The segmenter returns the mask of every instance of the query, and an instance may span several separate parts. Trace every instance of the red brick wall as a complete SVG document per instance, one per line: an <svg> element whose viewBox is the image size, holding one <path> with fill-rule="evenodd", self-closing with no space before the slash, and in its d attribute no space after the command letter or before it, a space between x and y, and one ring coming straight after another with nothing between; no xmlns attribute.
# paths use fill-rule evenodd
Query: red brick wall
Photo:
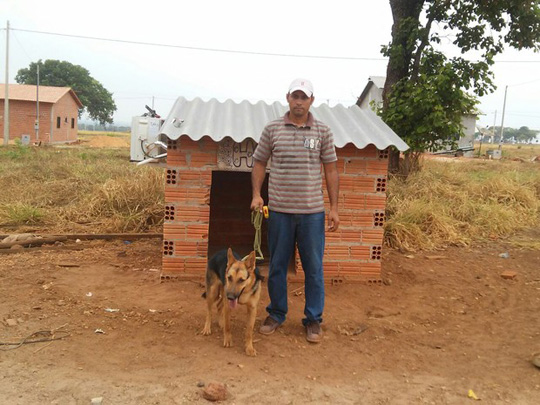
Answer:
<svg viewBox="0 0 540 405"><path fill-rule="evenodd" d="M352 281L381 282L381 256L385 213L388 151L380 151L371 145L361 150L350 145L337 149L340 180L339 202L340 228L336 233L327 233L324 264L326 279L333 282ZM165 196L166 206L164 230L163 261L162 277L204 277L208 248L210 216L210 198L212 171L217 169L217 143L206 137L199 141L193 141L185 136L178 140L169 142ZM300 261L297 254L296 263L296 274L290 280L301 281L304 277ZM325 201L328 206L328 198L325 191Z"/></svg>
<svg viewBox="0 0 540 405"><path fill-rule="evenodd" d="M165 194L166 205L165 211L162 277L188 277L197 276L204 277L206 266L208 243L208 232L210 220L210 193L212 170L217 165L217 144L206 137L199 141L194 141L184 136L177 140L168 142Z"/></svg>
<svg viewBox="0 0 540 405"><path fill-rule="evenodd" d="M352 145L347 145L343 148L337 148L340 184L338 208L340 217L340 226L337 232L327 232L324 262L325 278L333 282L356 281L381 282L381 255L383 239L383 230L385 215L388 151L380 151L372 144L363 149L358 149ZM296 257L297 279L304 280L303 272L299 257ZM329 200L325 189L325 204L329 207Z"/></svg>
<svg viewBox="0 0 540 405"><path fill-rule="evenodd" d="M55 104L39 102L39 140L43 142L60 142L73 141L77 139L78 110L76 104L71 95L66 94ZM36 103L28 101L9 100L10 130L10 140L20 138L24 135L29 135L32 142L36 141L35 128L34 126L36 117ZM0 125L3 129L4 121L3 113L4 111L4 100L0 100L0 115L1 113ZM57 117L60 117L60 128L57 128ZM74 128L70 127L74 118ZM52 123L51 120L51 108L53 111Z"/></svg>

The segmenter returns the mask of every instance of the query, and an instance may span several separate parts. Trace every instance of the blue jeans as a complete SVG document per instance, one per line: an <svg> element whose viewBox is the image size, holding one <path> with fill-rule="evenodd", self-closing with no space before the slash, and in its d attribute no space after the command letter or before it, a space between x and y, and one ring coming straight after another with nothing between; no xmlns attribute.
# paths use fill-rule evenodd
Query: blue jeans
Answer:
<svg viewBox="0 0 540 405"><path fill-rule="evenodd" d="M290 214L271 211L269 216L268 229L268 245L270 253L270 263L268 281L268 288L270 299L270 303L266 309L270 316L281 324L285 321L288 309L287 286L287 271L290 260L293 255L296 243L299 251L303 269L305 274L305 303L303 324L314 321L322 322L324 303L323 257L325 242L325 213L305 214Z"/></svg>

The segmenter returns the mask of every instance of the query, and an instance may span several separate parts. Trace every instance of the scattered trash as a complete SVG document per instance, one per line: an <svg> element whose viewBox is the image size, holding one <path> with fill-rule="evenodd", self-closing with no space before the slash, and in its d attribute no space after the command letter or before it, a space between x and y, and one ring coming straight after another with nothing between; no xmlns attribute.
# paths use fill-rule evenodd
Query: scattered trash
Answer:
<svg viewBox="0 0 540 405"><path fill-rule="evenodd" d="M413 259L415 256L411 254L412 255L405 255L406 258Z"/></svg>
<svg viewBox="0 0 540 405"><path fill-rule="evenodd" d="M132 244L132 241L126 240L124 240L123 243L127 245L130 244Z"/></svg>
<svg viewBox="0 0 540 405"><path fill-rule="evenodd" d="M157 272L160 270L156 269L152 269L154 268L147 270L150 272Z"/></svg>
<svg viewBox="0 0 540 405"><path fill-rule="evenodd" d="M201 388L205 386L205 383L201 381L200 380L197 384L197 387Z"/></svg>
<svg viewBox="0 0 540 405"><path fill-rule="evenodd" d="M29 233L23 233L21 234L15 234L9 235L0 241L0 243L5 243L24 242L34 239L39 239L43 237L41 236Z"/></svg>
<svg viewBox="0 0 540 405"><path fill-rule="evenodd" d="M82 241L80 239L76 239L75 242L75 243L80 244Z"/></svg>
<svg viewBox="0 0 540 405"><path fill-rule="evenodd" d="M103 402L103 397L95 397L97 398L92 398L91 401L91 405L101 405Z"/></svg>
<svg viewBox="0 0 540 405"><path fill-rule="evenodd" d="M158 311L154 309L149 309L149 312L154 313L156 313Z"/></svg>
<svg viewBox="0 0 540 405"><path fill-rule="evenodd" d="M121 309L113 308L105 308L105 311L110 313L119 312L120 310Z"/></svg>
<svg viewBox="0 0 540 405"><path fill-rule="evenodd" d="M517 276L517 272L508 270L506 270L501 273L501 277L505 279L513 279Z"/></svg>
<svg viewBox="0 0 540 405"><path fill-rule="evenodd" d="M58 266L60 267L73 268L80 267L80 265L72 263L59 263Z"/></svg>
<svg viewBox="0 0 540 405"><path fill-rule="evenodd" d="M509 253L505 252L498 255L500 256L498 257L506 259L509 258Z"/></svg>
<svg viewBox="0 0 540 405"><path fill-rule="evenodd" d="M475 400L480 400L476 395L472 389L469 389L468 393L468 397Z"/></svg>
<svg viewBox="0 0 540 405"><path fill-rule="evenodd" d="M49 344L38 349L33 353L36 353L43 348L48 346L53 342L51 341L60 340L70 336L70 332L62 329L68 324L65 324L49 331L47 330L43 330L35 332L27 336L22 338L17 342L0 342L0 350L4 351L13 350L21 347L26 344L30 344L42 342L49 342ZM7 348L3 348L3 346L7 346Z"/></svg>
<svg viewBox="0 0 540 405"><path fill-rule="evenodd" d="M93 295L93 293L91 292L89 292L85 295L88 297L92 297Z"/></svg>
<svg viewBox="0 0 540 405"><path fill-rule="evenodd" d="M96 329L95 332L97 334L106 334L104 333L106 332L101 329Z"/></svg>

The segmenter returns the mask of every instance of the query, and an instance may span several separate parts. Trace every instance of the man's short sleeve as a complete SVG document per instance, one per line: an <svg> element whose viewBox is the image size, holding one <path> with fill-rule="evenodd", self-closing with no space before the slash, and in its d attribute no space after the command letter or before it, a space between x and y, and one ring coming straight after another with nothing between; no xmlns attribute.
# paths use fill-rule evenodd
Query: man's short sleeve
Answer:
<svg viewBox="0 0 540 405"><path fill-rule="evenodd" d="M253 159L263 162L267 162L270 157L272 148L270 133L268 126L263 129L259 142L253 155Z"/></svg>
<svg viewBox="0 0 540 405"><path fill-rule="evenodd" d="M323 139L321 150L321 159L322 163L329 163L337 161L337 157L334 144L333 134L328 126Z"/></svg>

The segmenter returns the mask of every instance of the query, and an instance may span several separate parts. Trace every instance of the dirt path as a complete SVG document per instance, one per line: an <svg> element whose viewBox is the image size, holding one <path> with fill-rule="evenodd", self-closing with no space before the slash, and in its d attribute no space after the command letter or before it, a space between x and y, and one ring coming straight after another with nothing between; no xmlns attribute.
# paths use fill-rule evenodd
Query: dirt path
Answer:
<svg viewBox="0 0 540 405"><path fill-rule="evenodd" d="M59 341L23 345L18 349L0 352L0 398L11 404L89 404L92 398L103 397L103 404L166 404L205 403L199 386L215 381L227 384L229 404L299 404L308 403L349 404L462 404L475 401L466 397L470 388L485 403L535 404L540 402L540 371L529 362L533 353L540 352L540 252L515 249L497 242L479 249L453 248L434 254L405 255L386 249L383 270L389 286L343 285L327 287L323 344L307 344L301 324L303 295L290 294L289 320L272 336L256 335L257 358L245 357L242 348L244 313L243 307L233 317L233 349L221 348L222 333L217 329L209 338L198 334L203 325L205 309L199 282L159 282L160 241L148 240L131 243L94 241L82 242L80 251L49 251L0 255L0 342L12 342L37 331L63 327L71 336ZM267 298L266 289L259 307L258 323L263 319ZM505 269L518 272L514 280L503 279L500 275ZM17 326L7 326L8 319L17 321ZM508 260L498 256L508 251Z"/></svg>

